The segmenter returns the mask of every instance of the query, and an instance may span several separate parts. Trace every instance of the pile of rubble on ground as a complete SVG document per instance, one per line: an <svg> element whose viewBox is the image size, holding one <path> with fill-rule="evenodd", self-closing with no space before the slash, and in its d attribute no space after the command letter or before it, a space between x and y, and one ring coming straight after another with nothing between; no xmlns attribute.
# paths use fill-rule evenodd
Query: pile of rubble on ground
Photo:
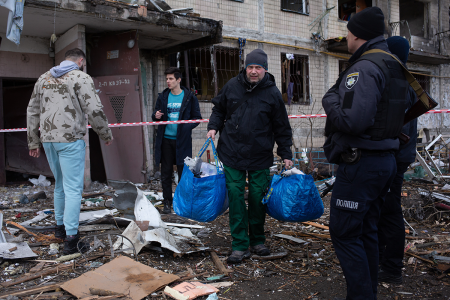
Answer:
<svg viewBox="0 0 450 300"><path fill-rule="evenodd" d="M328 228L330 195L324 196L325 212L321 218L310 222L296 223L281 222L267 216L266 228L267 243L272 253L269 257L254 256L238 265L227 265L226 260L231 251L231 236L228 224L228 211L211 223L200 223L172 214L160 216L159 209L162 198L159 180L154 180L149 184L137 185L127 182L116 182L110 186L96 183L83 196L79 229L82 237L92 248L86 253L61 257L62 241L54 238L53 186L43 177L34 183L12 185L0 189L0 203L2 207L2 233L0 237L0 282L1 290L0 299L255 299L281 299L287 297L298 299L328 299L345 295L345 281L331 241ZM450 195L444 182L433 183L425 178L407 182L404 189L405 199L415 205L405 205L405 216L410 225L405 252L405 283L400 286L381 284L379 288L380 299L405 299L410 298L447 299L450 295L450 246L449 221L445 209L434 204L444 202ZM323 195L330 191L334 178L316 184Z"/></svg>

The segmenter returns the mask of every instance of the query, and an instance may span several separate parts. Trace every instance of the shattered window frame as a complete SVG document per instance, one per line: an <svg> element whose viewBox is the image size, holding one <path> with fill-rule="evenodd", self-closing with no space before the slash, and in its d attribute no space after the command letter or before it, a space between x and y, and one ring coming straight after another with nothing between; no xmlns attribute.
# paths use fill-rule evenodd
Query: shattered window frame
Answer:
<svg viewBox="0 0 450 300"><path fill-rule="evenodd" d="M281 11L290 12L309 16L309 0L281 0L280 3L280 7ZM293 6L296 5L297 5L302 8L302 11L292 9L292 5ZM300 3L291 3L291 1L298 2ZM304 10L303 8L304 5Z"/></svg>
<svg viewBox="0 0 450 300"><path fill-rule="evenodd" d="M281 64L281 89L283 100L285 104L289 104L287 96L288 87L292 80L294 80L293 93L294 96L290 104L310 106L312 102L310 91L309 60L309 56L306 55L294 54L294 60L288 60L285 52L282 52L280 64ZM289 75L290 80L288 84L286 81L286 77ZM291 74L291 65L294 71L297 74ZM285 63L287 66L287 60L289 63L289 68L286 68ZM299 99L294 102L295 98ZM299 96L295 97L296 93ZM301 94L303 97L299 98ZM297 90L297 93L294 91Z"/></svg>
<svg viewBox="0 0 450 300"><path fill-rule="evenodd" d="M244 50L239 58L239 48L226 47L222 46L205 47L190 49L181 54L178 58L183 75L182 81L182 85L193 91L197 97L199 101L206 102L210 102L219 92L224 85L232 78L238 75L243 68L243 64ZM186 69L186 58L188 68Z"/></svg>

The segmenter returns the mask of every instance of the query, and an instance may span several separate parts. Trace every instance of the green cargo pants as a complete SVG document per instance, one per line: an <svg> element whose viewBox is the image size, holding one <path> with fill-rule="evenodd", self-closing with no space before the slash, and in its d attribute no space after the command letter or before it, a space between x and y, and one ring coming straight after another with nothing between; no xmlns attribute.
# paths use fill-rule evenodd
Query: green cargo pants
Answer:
<svg viewBox="0 0 450 300"><path fill-rule="evenodd" d="M255 246L260 244L264 244L265 240L264 228L265 218L265 207L262 202L270 182L270 173L269 169L253 171L248 171L249 188L248 203L248 212L244 198L246 179L246 171L238 170L230 167L224 166L229 200L229 219L231 234L233 239L232 244L232 250L245 251L251 246Z"/></svg>

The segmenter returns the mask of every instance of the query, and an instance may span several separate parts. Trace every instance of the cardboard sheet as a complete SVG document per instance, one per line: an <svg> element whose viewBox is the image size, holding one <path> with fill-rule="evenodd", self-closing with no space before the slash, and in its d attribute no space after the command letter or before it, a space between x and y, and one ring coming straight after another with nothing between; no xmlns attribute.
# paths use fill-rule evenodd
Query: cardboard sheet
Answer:
<svg viewBox="0 0 450 300"><path fill-rule="evenodd" d="M79 277L63 284L61 288L79 298L83 298L91 296L89 288L94 288L107 290L123 294L129 299L138 300L144 298L158 289L178 279L178 276L166 273L147 266L125 256L121 256L116 258L112 261L92 271L85 273Z"/></svg>

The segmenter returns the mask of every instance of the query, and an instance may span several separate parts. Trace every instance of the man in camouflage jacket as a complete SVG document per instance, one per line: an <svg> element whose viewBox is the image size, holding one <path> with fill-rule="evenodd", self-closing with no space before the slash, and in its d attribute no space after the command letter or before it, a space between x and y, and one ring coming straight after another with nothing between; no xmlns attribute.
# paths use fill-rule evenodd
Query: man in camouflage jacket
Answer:
<svg viewBox="0 0 450 300"><path fill-rule="evenodd" d="M89 247L82 243L78 244L80 236L78 232L79 218L83 187L85 156L85 143L83 138L86 133L86 113L93 129L108 146L112 143L112 136L111 131L108 127L108 120L102 109L102 104L96 92L92 78L81 70L85 64L85 53L81 50L76 48L66 52L65 59L60 65L41 75L36 84L27 109L27 126L29 154L34 157L40 157L40 147L42 143L51 169L55 179L54 203L56 223L55 237L65 239L64 254L70 254L78 252L78 248L83 251L87 251Z"/></svg>

